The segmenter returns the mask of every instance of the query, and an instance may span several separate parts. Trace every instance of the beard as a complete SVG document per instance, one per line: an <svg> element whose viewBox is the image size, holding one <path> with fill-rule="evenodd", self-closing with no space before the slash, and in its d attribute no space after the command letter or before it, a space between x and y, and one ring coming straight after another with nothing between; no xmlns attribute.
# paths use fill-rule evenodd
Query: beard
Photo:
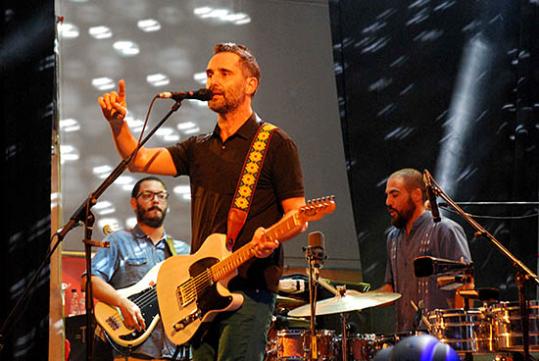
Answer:
<svg viewBox="0 0 539 361"><path fill-rule="evenodd" d="M416 205L412 202L411 198L408 198L407 205L405 208L400 211L393 208L387 208L393 211L397 214L393 217L391 217L391 224L397 228L401 229L404 228L407 223L412 217L416 209Z"/></svg>
<svg viewBox="0 0 539 361"><path fill-rule="evenodd" d="M208 103L208 107L215 112L221 114L226 114L238 108L244 101L246 96L241 89L232 89L234 90L222 91L219 92L217 98L212 98Z"/></svg>
<svg viewBox="0 0 539 361"><path fill-rule="evenodd" d="M148 226L155 228L161 227L165 219L166 215L167 208L163 209L157 206L153 206L145 210L140 204L137 204L136 214L137 218L137 221ZM150 216L149 213L154 210L159 210L161 213L154 216Z"/></svg>

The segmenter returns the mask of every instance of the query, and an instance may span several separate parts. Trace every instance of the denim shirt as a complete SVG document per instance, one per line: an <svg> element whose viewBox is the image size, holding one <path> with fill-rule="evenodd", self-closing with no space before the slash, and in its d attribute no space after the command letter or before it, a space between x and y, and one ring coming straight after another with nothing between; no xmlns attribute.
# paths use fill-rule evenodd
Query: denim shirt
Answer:
<svg viewBox="0 0 539 361"><path fill-rule="evenodd" d="M166 242L166 235L154 245L151 239L144 234L140 228L137 226L131 230L122 230L111 233L104 240L110 242L110 248L100 248L92 260L91 274L99 277L117 289L126 288L138 282L149 271L156 265L171 255ZM133 356L139 355L144 357L159 358L170 357L174 354L175 348L166 338L160 321L147 340L133 350ZM177 254L190 254L190 246L182 241L174 240L173 243Z"/></svg>
<svg viewBox="0 0 539 361"><path fill-rule="evenodd" d="M415 277L414 268L414 258L421 256L426 256L471 262L470 252L465 234L461 226L448 218L442 218L441 222L435 223L430 212L425 212L414 222L411 232L407 237L404 229L391 228L387 240L387 251L388 257L386 271L385 282L392 285L395 292L401 293L402 297L395 304L396 310L397 332L405 332L413 330L414 317L416 313L410 304L411 300L418 304L421 299L424 303L424 308L428 311L439 308L450 308L454 297L454 291L448 291L440 290L436 282L436 275L420 278Z"/></svg>

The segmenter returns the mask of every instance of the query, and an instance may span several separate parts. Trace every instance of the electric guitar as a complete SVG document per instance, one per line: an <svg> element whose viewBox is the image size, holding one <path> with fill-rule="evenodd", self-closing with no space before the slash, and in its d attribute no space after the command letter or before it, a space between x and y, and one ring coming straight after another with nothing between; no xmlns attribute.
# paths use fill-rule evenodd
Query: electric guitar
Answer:
<svg viewBox="0 0 539 361"><path fill-rule="evenodd" d="M133 348L141 344L148 338L160 319L155 284L159 270L163 263L161 262L156 265L137 283L129 287L117 290L122 295L126 297L138 306L140 309L146 325L146 329L140 331L128 328L124 325L121 311L118 307L114 307L102 302L97 302L94 307L94 312L96 321L104 330L108 337L109 341L115 344L120 348Z"/></svg>
<svg viewBox="0 0 539 361"><path fill-rule="evenodd" d="M237 268L244 263L255 256L254 244L250 241L232 254L226 247L226 235L215 233L206 238L202 246L195 254L187 256L181 255L170 257L163 262L158 274L156 287L161 317L166 335L173 344L180 345L186 343L195 336L203 324L211 321L218 313L236 310L240 307L243 301L243 296L238 293L231 293L227 288L228 283L237 273ZM271 240L279 240L281 236L301 231L306 222L318 220L325 215L333 212L336 207L333 196L310 201L303 207L288 213L278 222L265 231L265 235Z"/></svg>

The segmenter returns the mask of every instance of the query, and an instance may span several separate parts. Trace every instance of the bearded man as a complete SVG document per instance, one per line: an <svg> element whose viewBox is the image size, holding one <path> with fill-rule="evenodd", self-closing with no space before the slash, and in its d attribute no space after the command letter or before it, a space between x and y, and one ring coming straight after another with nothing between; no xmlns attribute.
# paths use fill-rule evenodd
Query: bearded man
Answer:
<svg viewBox="0 0 539 361"><path fill-rule="evenodd" d="M307 228L293 227L276 241L266 236L265 230L282 219L285 214L292 212L305 205L303 178L297 146L284 130L262 121L252 107L253 98L258 90L261 77L261 70L252 52L244 45L233 43L221 43L215 45L213 54L206 65L206 87L213 94L207 105L216 115L216 125L212 132L192 136L172 146L141 147L129 165L130 171L172 176L189 176L191 191L192 252L199 252L202 246L210 244L207 248L217 248L214 244L204 242L214 233L231 234L226 247L235 251L249 243L253 248L256 257L242 264L228 284L229 291L242 295L244 301L237 310L222 312L191 338L193 361L263 361L267 334L271 323L279 280L283 271L284 252L281 243ZM138 144L126 121L127 107L125 81L119 80L118 90L104 94L98 101L104 116L110 125L116 147L123 160L133 152ZM239 207L245 209L243 226L234 227L234 211ZM247 186L238 187L239 197L235 197L237 184L245 179ZM206 293L200 297L209 303L215 298ZM254 178L250 173L257 174L256 192L248 186L253 186ZM249 203L245 197L253 197ZM251 152L251 143L255 151ZM265 149L265 156L260 152Z"/></svg>
<svg viewBox="0 0 539 361"><path fill-rule="evenodd" d="M399 292L402 296L396 303L396 332L403 333L415 331L417 327L417 314L410 301L417 305L422 303L426 311L439 308L444 309L457 307L463 304L454 290L444 290L439 288L435 276L416 278L414 271L414 259L420 256L430 256L438 258L461 261L467 263L471 262L470 252L465 234L461 226L448 218L444 218L439 222L434 222L431 212L425 206L427 198L426 189L421 172L415 169L406 168L397 171L390 175L386 184L386 206L391 219L392 226L387 236L387 253L388 257L386 269L385 284L380 290L390 292ZM469 288L473 287L473 279L464 287Z"/></svg>
<svg viewBox="0 0 539 361"><path fill-rule="evenodd" d="M100 248L92 260L91 277L94 297L98 300L121 310L124 324L129 328L141 331L147 327L140 309L135 302L116 291L136 284L156 265L165 259L176 254L190 254L190 246L185 242L172 239L165 231L163 223L168 209L168 194L165 184L158 177L149 176L139 180L132 189L130 204L137 217L137 225L131 230L119 230L111 233L104 239L110 243L109 248ZM149 338L126 355L116 351L114 356L116 360L169 359L174 355L176 347L166 339L161 321L148 337Z"/></svg>

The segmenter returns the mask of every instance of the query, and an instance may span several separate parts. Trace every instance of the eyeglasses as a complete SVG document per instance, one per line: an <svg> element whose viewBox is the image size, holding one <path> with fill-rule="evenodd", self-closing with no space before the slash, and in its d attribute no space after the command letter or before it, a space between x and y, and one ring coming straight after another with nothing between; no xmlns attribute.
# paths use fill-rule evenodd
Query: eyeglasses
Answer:
<svg viewBox="0 0 539 361"><path fill-rule="evenodd" d="M156 192L149 191L145 191L140 193L139 193L136 198L141 198L145 201L149 201L153 200L156 195L158 199L160 201L162 201L167 200L169 196L168 192L164 191Z"/></svg>

